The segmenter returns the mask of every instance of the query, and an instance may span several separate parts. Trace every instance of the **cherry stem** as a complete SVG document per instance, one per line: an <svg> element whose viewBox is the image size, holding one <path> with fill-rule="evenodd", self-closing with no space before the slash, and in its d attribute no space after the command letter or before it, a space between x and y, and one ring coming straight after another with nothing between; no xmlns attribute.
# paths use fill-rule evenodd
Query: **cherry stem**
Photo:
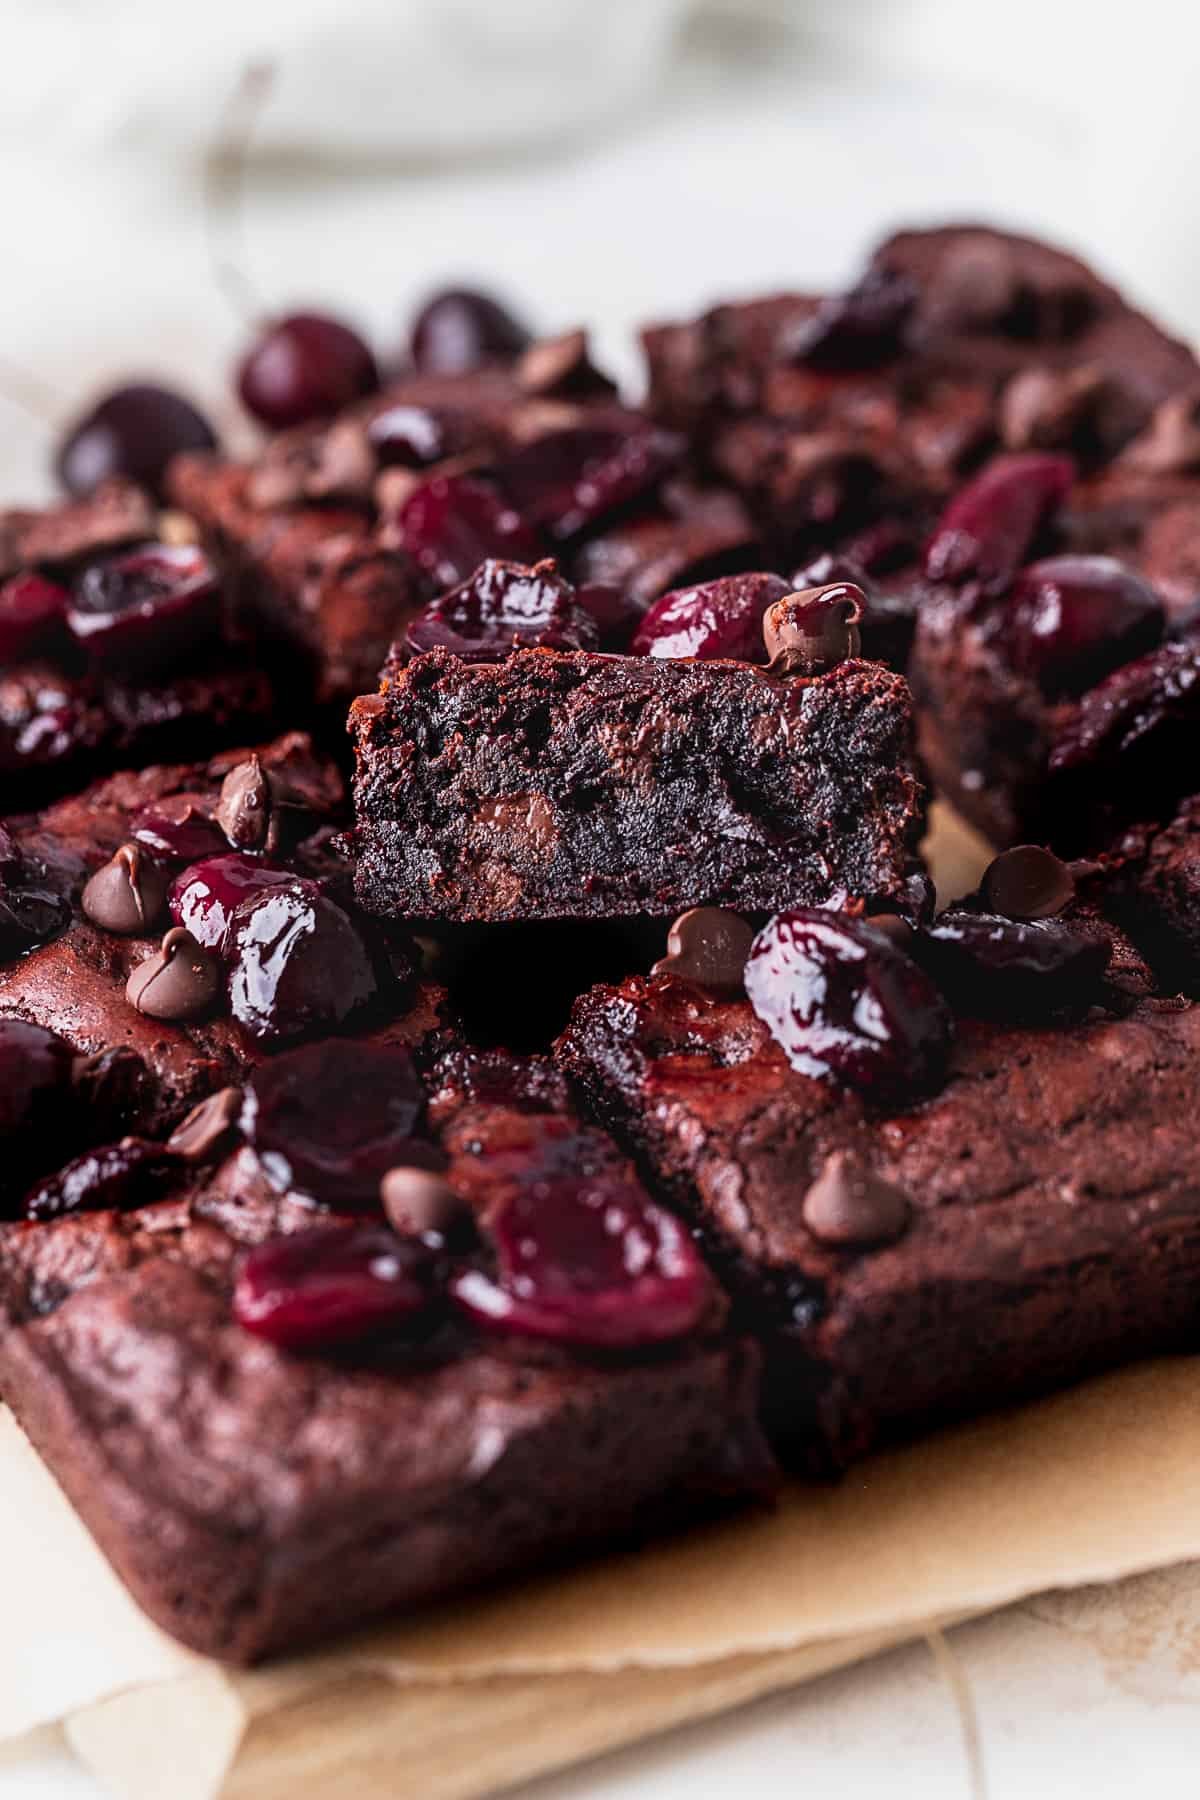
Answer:
<svg viewBox="0 0 1200 1800"><path fill-rule="evenodd" d="M264 310L246 270L244 223L245 174L253 136L277 71L270 61L248 64L224 107L222 117L205 162L205 213L211 266L215 281L239 319L254 326L261 319Z"/></svg>

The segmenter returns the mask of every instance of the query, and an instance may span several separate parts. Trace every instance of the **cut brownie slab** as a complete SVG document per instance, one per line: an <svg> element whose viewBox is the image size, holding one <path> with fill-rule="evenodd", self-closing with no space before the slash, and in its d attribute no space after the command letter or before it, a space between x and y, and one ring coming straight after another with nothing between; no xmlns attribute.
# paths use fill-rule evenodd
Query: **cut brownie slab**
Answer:
<svg viewBox="0 0 1200 1800"><path fill-rule="evenodd" d="M780 1445L802 1465L839 1468L885 1437L1031 1394L1134 1357L1194 1346L1200 1333L1200 1194L1193 1169L1200 1012L1186 1001L1156 998L1147 970L1118 938L1108 975L1100 975L1111 946L1094 911L1057 893L1035 902L1059 914L1021 923L969 906L918 928L798 912L765 928L746 971L753 998L717 999L710 969L632 979L581 998L557 1057L657 1186L685 1210L765 1344L767 1415ZM938 987L953 1002L956 1020L939 1013Z"/></svg>
<svg viewBox="0 0 1200 1800"><path fill-rule="evenodd" d="M782 675L741 662L610 656L536 649L518 651L500 663L470 664L441 650L388 666L382 692L356 701L355 878L359 903L378 915L417 919L498 920L664 915L714 899L751 910L822 901L839 889L861 896L895 896L902 890L922 823L922 791L910 763L910 704L905 683L881 666L852 658L822 673Z"/></svg>
<svg viewBox="0 0 1200 1800"><path fill-rule="evenodd" d="M294 733L253 751L229 751L201 764L161 765L115 776L0 830L0 1017L40 1028L65 1043L112 1104L101 1108L96 1129L166 1130L197 1098L241 1076L257 1059L300 1036L339 1028L415 1042L440 1017L441 991L420 983L412 942L352 917L348 870L330 851L331 830L341 820L342 784L331 764L315 756L307 738Z"/></svg>
<svg viewBox="0 0 1200 1800"><path fill-rule="evenodd" d="M214 569L195 545L159 541L160 519L145 496L124 482L111 481L89 498L37 512L0 513L0 768L7 811L27 807L125 760L201 754L271 723L273 692L265 671L252 667L229 637L227 609Z"/></svg>
<svg viewBox="0 0 1200 1800"><path fill-rule="evenodd" d="M724 1303L681 1227L654 1206L603 1134L572 1119L552 1075L490 1064L482 1085L465 1060L438 1082L433 1122L405 1127L441 1139L442 1176L400 1167L383 1184L397 1226L314 1211L311 1183L357 1181L363 1148L340 1133L337 1046L326 1063L297 1075L288 1097L262 1089L244 1115L253 1140L209 1173L176 1175L177 1196L146 1208L0 1228L0 1384L22 1423L137 1600L155 1620L194 1649L241 1663L288 1650L390 1611L706 1512L769 1488L772 1466L757 1429L757 1354L723 1328ZM286 1189L299 1170L310 1183L306 1198Z"/></svg>

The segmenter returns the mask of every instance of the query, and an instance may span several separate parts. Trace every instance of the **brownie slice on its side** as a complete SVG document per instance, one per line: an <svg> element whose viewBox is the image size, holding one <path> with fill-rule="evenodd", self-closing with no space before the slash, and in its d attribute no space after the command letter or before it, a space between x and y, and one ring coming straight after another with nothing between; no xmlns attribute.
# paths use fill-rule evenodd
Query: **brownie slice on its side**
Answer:
<svg viewBox="0 0 1200 1800"><path fill-rule="evenodd" d="M126 761L203 755L241 736L270 729L275 704L271 682L231 639L225 599L208 559L191 544L158 542L160 520L148 498L132 485L114 479L87 498L38 511L0 512L0 770L6 811L28 808Z"/></svg>
<svg viewBox="0 0 1200 1800"><path fill-rule="evenodd" d="M660 1189L685 1211L765 1348L766 1418L780 1450L801 1466L838 1469L886 1438L1038 1393L1121 1361L1195 1346L1200 1339L1200 1183L1195 1174L1196 1108L1200 1093L1200 1009L1177 999L1156 999L1145 966L1118 940L1108 978L1068 1016L1028 1023L1057 942L1094 969L1094 955L1052 929L1022 934L1006 921L955 913L906 941L916 958L952 977L978 976L998 1016L987 1017L964 990L943 1075L916 1093L882 1092L823 1071L820 1058L857 1041L850 1007L864 962L831 969L821 1005L843 1006L843 1030L794 1043L791 1057L746 999L723 1000L676 976L637 977L583 996L556 1050L558 1061ZM895 960L894 943L853 924L855 956ZM1101 923L1081 913L1067 921L1094 942ZM895 1019L870 1010L884 1045Z"/></svg>
<svg viewBox="0 0 1200 1800"><path fill-rule="evenodd" d="M850 659L820 675L778 678L746 663L607 656L536 649L519 651L497 664L469 664L438 650L386 670L383 691L354 703L356 895L367 910L383 916L491 921L671 914L711 900L749 910L822 902L839 889L865 897L901 894L922 822L922 789L911 768L909 696L903 680L878 665Z"/></svg>
<svg viewBox="0 0 1200 1800"><path fill-rule="evenodd" d="M208 1177L179 1176L179 1196L143 1209L0 1227L0 1384L22 1424L137 1600L158 1623L197 1651L241 1663L292 1650L367 1620L607 1543L628 1541L770 1490L772 1467L757 1425L757 1352L723 1328L724 1303L681 1229L654 1209L611 1144L567 1115L551 1077L512 1086L492 1070L490 1100L441 1084L435 1109L445 1166L436 1230L393 1236L381 1221L341 1218L271 1188L254 1147L238 1149ZM600 1291L578 1272L601 1227L588 1228L588 1198L605 1197L641 1247L656 1241L659 1270L621 1271L601 1240ZM515 1287L498 1263L509 1214L540 1257ZM495 1313L451 1301L467 1270ZM295 1117L273 1160L304 1155ZM665 1329L654 1323L657 1288L675 1309ZM256 1121L261 1149L270 1106L260 1093ZM506 1327L505 1306L527 1309Z"/></svg>

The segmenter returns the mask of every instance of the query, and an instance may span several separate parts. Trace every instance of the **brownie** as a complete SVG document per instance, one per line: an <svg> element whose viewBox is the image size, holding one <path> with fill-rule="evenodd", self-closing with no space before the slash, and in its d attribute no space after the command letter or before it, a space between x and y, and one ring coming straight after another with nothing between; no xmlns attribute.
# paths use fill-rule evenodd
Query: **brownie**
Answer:
<svg viewBox="0 0 1200 1800"><path fill-rule="evenodd" d="M144 494L125 482L112 479L87 498L42 510L0 513L0 763L8 810L31 806L124 761L200 755L271 724L275 697L266 671L252 666L233 641L214 573L201 554L184 543L158 541L163 523Z"/></svg>
<svg viewBox="0 0 1200 1800"><path fill-rule="evenodd" d="M567 653L520 650L498 664L469 664L440 650L389 666L381 692L356 701L355 880L358 900L370 913L416 919L491 920L664 916L713 899L754 911L823 900L839 888L860 895L894 895L903 887L922 822L922 791L910 765L910 705L904 681L880 666L852 658L821 674L775 677L749 663Z"/></svg>
<svg viewBox="0 0 1200 1800"><path fill-rule="evenodd" d="M591 538L601 538L585 574L610 629L626 639L639 610L687 570L746 566L754 535L735 498L670 487L687 460L684 441L614 400L612 384L590 367L581 333L536 346L514 368L483 368L459 375L407 374L326 425L286 434L245 465L212 456L180 457L169 483L175 502L193 517L234 589L240 620L290 657L318 704L337 708L374 683L392 643L433 598L468 578L490 556L528 562L553 554L569 572Z"/></svg>
<svg viewBox="0 0 1200 1800"><path fill-rule="evenodd" d="M115 775L0 829L0 1021L19 1020L52 1033L102 1074L111 1105L101 1108L94 1135L119 1128L161 1134L203 1095L241 1077L260 1057L305 1031L330 1030L330 1016L343 1010L337 984L347 968L362 988L340 1026L401 1041L416 1041L441 1020L443 991L419 979L417 953L405 937L361 948L346 869L330 848L331 827L341 821L342 779L301 734L290 734L252 752L230 750L199 764L159 765ZM317 1004L310 1017L283 1020L277 1034L261 1005L252 1016L232 1000L240 953L209 943L205 953L221 966L211 1003L176 1017L140 1010L126 992L132 975L151 961L172 919L166 900L171 882L215 864L234 884L228 908L254 901L256 876L266 872L280 881L271 891L281 909L255 967L260 999L275 985L286 1011L293 969L312 956L329 961L330 980L309 968ZM237 846L214 816L219 811L235 835L246 836L221 797L251 759L279 802L280 839L270 847ZM146 921L109 929L82 894L99 869L119 868L132 846L149 903ZM305 906L289 921L286 896L296 893Z"/></svg>
<svg viewBox="0 0 1200 1800"><path fill-rule="evenodd" d="M807 1470L838 1470L882 1440L1052 1388L1114 1363L1196 1346L1200 1284L1200 1209L1192 1158L1200 1014L1192 1003L1162 994L1135 952L1085 900L1030 940L974 904L919 932L902 932L909 984L930 954L956 1009L953 1036L942 1035L943 1064L919 1086L876 1089L786 1042L745 997L726 998L675 973L633 978L583 995L555 1054L589 1104L634 1153L647 1179L684 1211L765 1348L766 1415L780 1451ZM1093 983L1082 1002L1058 1014L1037 1004L1037 988L1052 966L1035 960L1064 941L1064 937L1112 937L1110 972L1097 984L1090 953L1071 943L1076 970L1088 962ZM997 958L977 989L962 979L966 916ZM895 961L892 940L850 925L853 956ZM892 1027L886 984L859 1001L884 1044ZM832 1006L861 963L823 975ZM906 988L905 1015L932 1001Z"/></svg>
<svg viewBox="0 0 1200 1800"><path fill-rule="evenodd" d="M354 1344L285 1343L242 1325L248 1251L290 1268L313 1240L313 1204L275 1191L248 1145L177 1195L138 1211L86 1213L51 1224L0 1227L0 1385L22 1424L137 1601L155 1621L194 1650L242 1664L299 1647L354 1625L610 1542L627 1542L769 1489L772 1468L756 1422L757 1354L722 1327L722 1299L691 1255L705 1287L701 1310L668 1341L607 1353L489 1328L434 1293L417 1329L396 1326ZM552 1081L532 1079L516 1090L493 1070L488 1100L460 1072L440 1085L436 1128L447 1148L446 1183L478 1207L479 1241L465 1259L486 1261L493 1217L544 1181L546 1134L566 1169L629 1208L650 1205L603 1134L571 1120ZM323 1237L406 1263L440 1283L438 1239L389 1238L383 1227L323 1215ZM503 1165L493 1181L479 1181L490 1160Z"/></svg>

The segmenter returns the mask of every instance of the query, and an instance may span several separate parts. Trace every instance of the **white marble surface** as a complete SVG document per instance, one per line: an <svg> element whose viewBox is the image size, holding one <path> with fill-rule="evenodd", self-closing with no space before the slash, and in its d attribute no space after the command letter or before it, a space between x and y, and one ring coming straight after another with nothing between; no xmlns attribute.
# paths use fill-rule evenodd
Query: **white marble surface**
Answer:
<svg viewBox="0 0 1200 1800"><path fill-rule="evenodd" d="M657 82L633 84L614 123L512 156L277 158L251 171L246 218L247 267L266 305L319 302L357 312L386 342L419 292L450 275L492 280L548 327L595 320L604 352L632 377L631 323L769 285L817 282L848 274L869 239L899 220L982 215L1052 231L1091 251L1184 329L1200 327L1200 274L1187 194L1197 138L1186 103L1197 27L1175 6L1147 0L1116 39L1102 15L1088 15L1087 64L1062 70L1072 9L1012 2L987 13L934 0L850 0L838 8L744 1L691 35ZM1136 1787L1155 1800L1193 1800L1200 1787L1200 1570L1187 1569L1068 1596L1049 1596L953 1634L978 1719L979 1766L973 1769L953 1693L924 1645L535 1786L526 1800L703 1800L749 1790L763 1800L835 1791L841 1800L896 1793L969 1800L1125 1800ZM87 388L131 370L175 376L225 413L225 369L243 334L210 277L194 142L76 143L67 129L17 130L9 107L0 115L0 163L9 245L0 318L0 493L16 498L41 494L53 430ZM0 1755L3 1800L95 1800L96 1790L49 1735ZM9 72L40 67L27 0L0 0ZM70 32L85 9L39 0L39 29ZM199 135L223 96L202 94L192 102ZM775 28L733 16L776 11Z"/></svg>

